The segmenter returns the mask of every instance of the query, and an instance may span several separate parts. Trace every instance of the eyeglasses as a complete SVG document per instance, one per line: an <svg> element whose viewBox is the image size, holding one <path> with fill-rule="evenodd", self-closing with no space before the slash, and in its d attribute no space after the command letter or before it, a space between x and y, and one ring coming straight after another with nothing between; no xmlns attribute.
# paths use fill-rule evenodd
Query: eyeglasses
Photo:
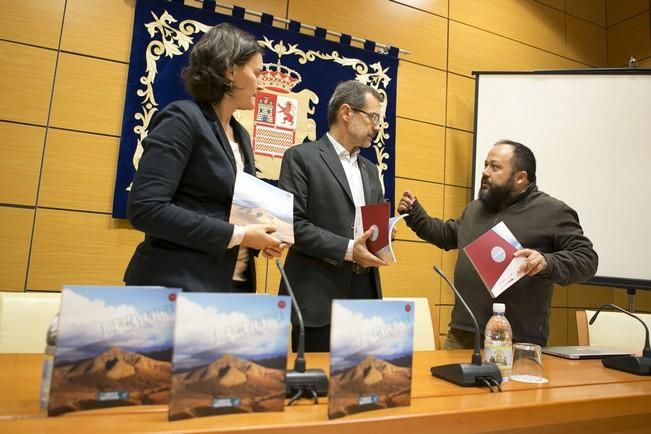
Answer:
<svg viewBox="0 0 651 434"><path fill-rule="evenodd" d="M380 120L380 115L376 113L372 113L366 112L366 111L356 107L351 107L351 109L357 112L364 113L362 114L366 115L371 122L374 126L378 125Z"/></svg>

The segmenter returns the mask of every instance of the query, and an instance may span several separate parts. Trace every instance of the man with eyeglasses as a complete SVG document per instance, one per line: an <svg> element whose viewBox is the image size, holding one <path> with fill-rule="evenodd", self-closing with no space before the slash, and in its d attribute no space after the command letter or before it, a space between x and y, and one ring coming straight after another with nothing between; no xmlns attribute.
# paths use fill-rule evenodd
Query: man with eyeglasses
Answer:
<svg viewBox="0 0 651 434"><path fill-rule="evenodd" d="M358 153L360 149L369 147L380 128L382 95L367 85L352 80L338 84L328 104L329 131L318 141L296 145L286 151L283 158L279 180L280 187L294 194L294 222L295 244L289 249L285 264L286 273L296 295L306 327L306 351L329 352L331 304L333 299L381 299L381 289L378 268L387 264L367 250L366 241L372 234L371 230L362 234L360 206L384 202L383 191L376 166ZM298 327L292 327L292 349L297 350ZM288 294L281 282L280 294Z"/></svg>

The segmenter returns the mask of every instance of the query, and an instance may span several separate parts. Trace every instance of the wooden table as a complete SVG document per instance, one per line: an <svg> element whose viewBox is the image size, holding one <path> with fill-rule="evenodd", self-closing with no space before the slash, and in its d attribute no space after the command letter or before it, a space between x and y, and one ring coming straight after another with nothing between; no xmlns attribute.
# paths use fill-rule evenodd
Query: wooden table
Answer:
<svg viewBox="0 0 651 434"><path fill-rule="evenodd" d="M416 352L414 359L412 401L411 406L366 412L330 421L327 417L327 401L323 398L317 406L306 400L281 412L207 417L168 423L166 406L122 407L73 413L58 417L47 418L38 408L38 394L42 359L40 355L0 355L0 433L101 433L162 432L317 433L358 434L369 433L406 434L410 433L532 432L552 432L556 434L567 432L611 433L619 431L651 433L651 377L637 376L604 368L598 360L573 361L547 356L543 358L544 374L550 380L547 384L535 385L511 382L504 384L502 393L489 393L487 389L462 388L432 377L429 372L429 366L458 362L469 362L469 351ZM328 354L310 354L307 366L327 369Z"/></svg>

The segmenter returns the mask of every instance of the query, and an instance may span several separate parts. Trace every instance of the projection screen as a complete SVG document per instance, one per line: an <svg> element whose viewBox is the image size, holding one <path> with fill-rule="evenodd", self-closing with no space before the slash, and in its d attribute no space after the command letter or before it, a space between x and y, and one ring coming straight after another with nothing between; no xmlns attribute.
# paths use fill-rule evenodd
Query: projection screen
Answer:
<svg viewBox="0 0 651 434"><path fill-rule="evenodd" d="M651 136L651 70L626 70L611 70L516 72L476 72L475 127L473 169L473 198L477 194L486 155L492 144L501 139L509 139L524 143L532 149L537 159L537 182L539 189L565 202L577 211L585 233L593 242L599 257L598 272L592 283L622 287L651 289Z"/></svg>

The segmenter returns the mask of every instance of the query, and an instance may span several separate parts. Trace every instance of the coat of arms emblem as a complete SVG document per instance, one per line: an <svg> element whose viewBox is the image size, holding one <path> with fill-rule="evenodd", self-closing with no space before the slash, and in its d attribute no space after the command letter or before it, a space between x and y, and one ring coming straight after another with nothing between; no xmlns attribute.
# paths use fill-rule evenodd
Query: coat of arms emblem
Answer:
<svg viewBox="0 0 651 434"><path fill-rule="evenodd" d="M314 105L318 103L319 99L315 92L307 89L296 92L292 91L301 81L301 77L298 72L279 63L266 63L259 79L263 89L257 93L254 111L245 111L239 112L238 120L245 126L251 135L258 177L265 179L278 180L283 153L290 147L307 139L316 140L316 126L314 120L308 116L314 114L315 110Z"/></svg>

